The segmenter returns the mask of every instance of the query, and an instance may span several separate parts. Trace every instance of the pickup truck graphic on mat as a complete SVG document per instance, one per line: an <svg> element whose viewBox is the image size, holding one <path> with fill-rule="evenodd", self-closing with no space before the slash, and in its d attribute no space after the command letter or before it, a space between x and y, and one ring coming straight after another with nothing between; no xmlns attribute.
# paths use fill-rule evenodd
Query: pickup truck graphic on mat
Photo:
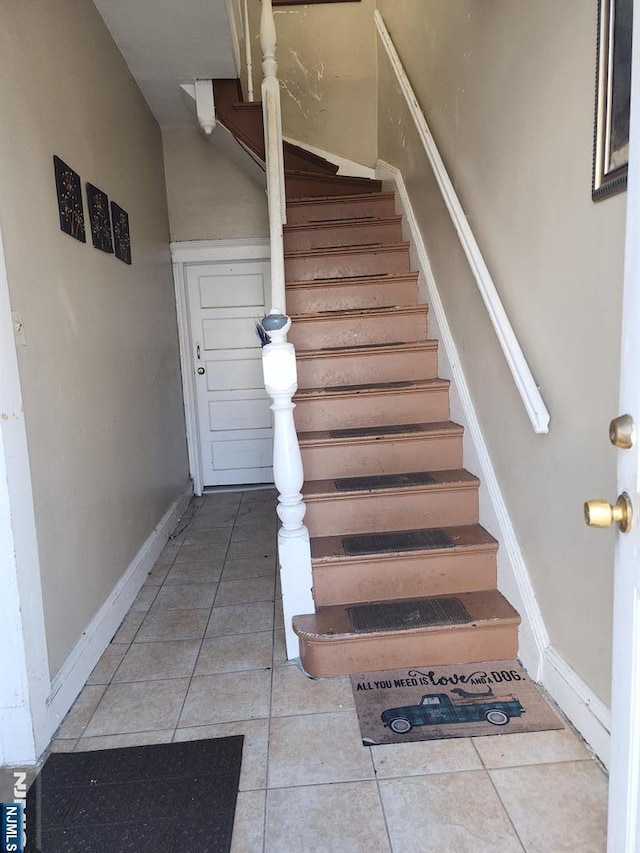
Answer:
<svg viewBox="0 0 640 853"><path fill-rule="evenodd" d="M381 714L381 722L395 733L402 734L409 732L413 726L474 722L484 720L496 726L506 725L512 717L518 717L526 711L518 700L497 700L454 704L446 693L423 695L419 704L415 705L388 709Z"/></svg>

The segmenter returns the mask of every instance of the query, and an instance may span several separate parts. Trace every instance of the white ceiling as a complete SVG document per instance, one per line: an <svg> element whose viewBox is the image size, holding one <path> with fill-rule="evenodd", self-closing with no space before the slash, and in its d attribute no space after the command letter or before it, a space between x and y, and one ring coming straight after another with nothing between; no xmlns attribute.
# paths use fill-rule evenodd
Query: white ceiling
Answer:
<svg viewBox="0 0 640 853"><path fill-rule="evenodd" d="M156 118L162 126L190 125L194 121L184 105L179 86L199 78L233 78L237 76L232 50L231 35L225 0L93 0L96 6Z"/></svg>

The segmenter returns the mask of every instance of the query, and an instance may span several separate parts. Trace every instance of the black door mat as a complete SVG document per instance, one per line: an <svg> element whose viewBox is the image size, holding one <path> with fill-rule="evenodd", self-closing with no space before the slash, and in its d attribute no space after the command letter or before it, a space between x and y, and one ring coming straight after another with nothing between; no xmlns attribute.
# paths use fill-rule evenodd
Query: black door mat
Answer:
<svg viewBox="0 0 640 853"><path fill-rule="evenodd" d="M380 489L419 485L429 485L436 482L435 478L427 472L414 472L410 473L343 478L334 480L335 486L338 491L355 491Z"/></svg>
<svg viewBox="0 0 640 853"><path fill-rule="evenodd" d="M76 753L50 755L27 795L27 853L157 853L170 850L183 850L192 853L228 853L230 849L242 757L243 735L234 737Z"/></svg>
<svg viewBox="0 0 640 853"><path fill-rule="evenodd" d="M430 598L359 605L347 608L352 629L356 633L369 633L383 631L403 630L453 624L463 624L471 622L472 618L460 600L453 597Z"/></svg>
<svg viewBox="0 0 640 853"><path fill-rule="evenodd" d="M423 550L431 550L454 547L454 542L444 529L438 528L353 535L342 538L342 544L345 555L352 556Z"/></svg>
<svg viewBox="0 0 640 853"><path fill-rule="evenodd" d="M495 735L563 729L564 724L517 660L493 660L481 662L433 666L428 664L400 670L361 673L350 676L364 745L387 744L426 740Z"/></svg>
<svg viewBox="0 0 640 853"><path fill-rule="evenodd" d="M392 424L394 425L353 428L348 428L328 431L331 438L370 437L380 435L388 435L424 432L428 431L429 426L425 424Z"/></svg>

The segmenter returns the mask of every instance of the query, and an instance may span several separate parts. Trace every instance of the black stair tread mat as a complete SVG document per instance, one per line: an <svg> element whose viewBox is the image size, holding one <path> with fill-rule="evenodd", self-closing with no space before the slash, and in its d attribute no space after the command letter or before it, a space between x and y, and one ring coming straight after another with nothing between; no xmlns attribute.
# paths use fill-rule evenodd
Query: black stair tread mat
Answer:
<svg viewBox="0 0 640 853"><path fill-rule="evenodd" d="M375 348L389 348L401 346L405 346L409 344L417 345L426 343L423 341L412 341L408 342L402 341L393 341L395 342L375 343L352 344L328 347L324 347L314 351L321 352L331 352L343 350L355 350Z"/></svg>
<svg viewBox="0 0 640 853"><path fill-rule="evenodd" d="M417 485L431 485L437 482L431 473L424 471L407 473L353 477L335 479L334 483L337 491L359 491L400 487Z"/></svg>
<svg viewBox="0 0 640 853"><path fill-rule="evenodd" d="M403 630L425 627L432 627L453 624L467 624L473 620L459 598L453 597L441 597L437 598L414 599L407 601L398 601L358 605L347 608L353 633L367 633Z"/></svg>
<svg viewBox="0 0 640 853"><path fill-rule="evenodd" d="M129 853L156 853L160 850L188 850L192 853L227 853L230 849L242 756L243 736L168 744L160 744L81 753L51 754L27 794L27 853Z"/></svg>
<svg viewBox="0 0 640 853"><path fill-rule="evenodd" d="M380 435L391 435L409 433L416 433L427 432L437 430L449 425L451 422L435 422L431 423L395 424L379 426L360 427L331 430L328 433L329 437L334 438L345 438L372 437Z"/></svg>
<svg viewBox="0 0 640 853"><path fill-rule="evenodd" d="M398 389L416 386L417 380L412 381L393 381L377 383L367 383L348 385L327 386L323 390L328 392L337 391L354 391L370 389Z"/></svg>
<svg viewBox="0 0 640 853"><path fill-rule="evenodd" d="M455 547L455 543L446 531L441 528L424 529L351 535L343 537L341 541L345 555L350 556L423 550L432 550Z"/></svg>

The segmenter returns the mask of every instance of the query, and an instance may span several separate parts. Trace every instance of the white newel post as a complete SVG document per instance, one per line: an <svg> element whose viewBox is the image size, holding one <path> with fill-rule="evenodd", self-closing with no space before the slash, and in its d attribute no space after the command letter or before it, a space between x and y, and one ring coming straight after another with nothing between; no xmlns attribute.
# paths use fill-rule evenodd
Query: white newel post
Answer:
<svg viewBox="0 0 640 853"><path fill-rule="evenodd" d="M304 479L302 460L293 418L294 405L292 398L297 389L297 375L295 349L285 338L292 321L275 308L261 322L272 341L262 349L264 381L266 390L272 400L271 408L274 414L274 436L273 457L274 479L279 495L277 512L282 524L278 534L278 549L283 602L287 657L291 659L299 657L298 642L292 628L292 618L296 615L316 612L313 598L309 531L303 523L306 508L301 492Z"/></svg>

